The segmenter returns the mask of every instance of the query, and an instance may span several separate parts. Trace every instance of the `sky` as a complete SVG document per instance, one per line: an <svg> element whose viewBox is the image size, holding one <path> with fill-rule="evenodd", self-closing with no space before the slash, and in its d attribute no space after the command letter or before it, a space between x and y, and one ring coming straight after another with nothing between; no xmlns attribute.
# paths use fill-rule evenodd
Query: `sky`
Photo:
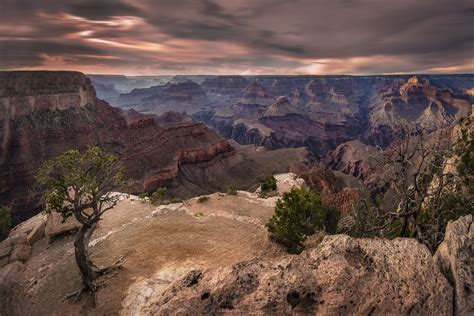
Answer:
<svg viewBox="0 0 474 316"><path fill-rule="evenodd" d="M379 74L402 73L474 73L474 0L64 0L0 0L0 70L46 69L51 70L76 70L86 73L140 75L205 74Z"/></svg>

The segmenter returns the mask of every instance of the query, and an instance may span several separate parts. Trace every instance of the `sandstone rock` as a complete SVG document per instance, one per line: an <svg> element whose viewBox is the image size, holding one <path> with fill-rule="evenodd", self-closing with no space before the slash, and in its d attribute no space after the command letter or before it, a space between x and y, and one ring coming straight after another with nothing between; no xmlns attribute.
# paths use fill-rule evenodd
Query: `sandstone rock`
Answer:
<svg viewBox="0 0 474 316"><path fill-rule="evenodd" d="M6 243L4 244L9 245L13 246L17 244L27 244L27 235L25 234L18 234L10 236L1 243Z"/></svg>
<svg viewBox="0 0 474 316"><path fill-rule="evenodd" d="M0 244L0 259L4 258L9 256L13 248L14 247L10 244L8 244L3 242L1 243Z"/></svg>
<svg viewBox="0 0 474 316"><path fill-rule="evenodd" d="M0 269L0 311L2 311L2 315L12 315L16 314L11 311L13 298L17 296L22 294L17 291L18 283L22 278L25 265L19 261L14 262L9 264Z"/></svg>
<svg viewBox="0 0 474 316"><path fill-rule="evenodd" d="M0 257L0 268L8 264L9 262L9 253L8 255L4 257Z"/></svg>
<svg viewBox="0 0 474 316"><path fill-rule="evenodd" d="M444 240L439 246L434 256L435 262L453 287L455 292L455 305L454 310L456 315L474 315L474 309L474 228L472 215L467 215L455 221L449 222L447 226Z"/></svg>
<svg viewBox="0 0 474 316"><path fill-rule="evenodd" d="M242 314L299 314L346 315L427 314L446 315L452 312L452 289L433 261L428 249L414 240L408 239L385 240L379 239L356 239L343 235L326 236L318 247L307 251L299 256L289 256L275 260L256 259L227 267L207 271L194 270L184 278L175 282L162 294L152 298L148 303L145 314L213 314L217 313Z"/></svg>
<svg viewBox="0 0 474 316"><path fill-rule="evenodd" d="M73 216L69 217L64 220L62 217L62 215L56 212L50 212L48 216L44 231L45 235L49 237L53 237L64 233L72 231L77 230L82 226Z"/></svg>
<svg viewBox="0 0 474 316"><path fill-rule="evenodd" d="M152 216L155 217L161 214L164 214L170 212L178 211L182 210L183 206L183 203L170 203L172 204L161 205L157 207L157 209L152 212Z"/></svg>
<svg viewBox="0 0 474 316"><path fill-rule="evenodd" d="M27 239L30 245L32 245L38 241L43 237L45 233L46 221L43 221L43 220L27 235Z"/></svg>
<svg viewBox="0 0 474 316"><path fill-rule="evenodd" d="M9 235L10 236L23 234L27 234L27 235L41 224L41 223L46 221L46 216L48 215L43 212L42 212L19 224L10 230Z"/></svg>
<svg viewBox="0 0 474 316"><path fill-rule="evenodd" d="M20 261L25 262L29 257L31 253L31 246L28 244L19 244L14 246L12 252L11 251L9 262L12 263L16 261Z"/></svg>
<svg viewBox="0 0 474 316"><path fill-rule="evenodd" d="M0 243L0 267L4 266L9 263L17 261L25 261L29 258L31 251L31 247L28 242L26 234L18 234L9 237Z"/></svg>

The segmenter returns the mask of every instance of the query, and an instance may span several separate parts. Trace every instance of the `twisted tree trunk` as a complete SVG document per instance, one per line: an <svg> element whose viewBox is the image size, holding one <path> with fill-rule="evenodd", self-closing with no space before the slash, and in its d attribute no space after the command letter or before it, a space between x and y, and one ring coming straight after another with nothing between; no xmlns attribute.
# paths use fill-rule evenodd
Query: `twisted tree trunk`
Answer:
<svg viewBox="0 0 474 316"><path fill-rule="evenodd" d="M95 223L91 225L83 225L79 230L76 235L74 243L75 251L75 258L81 274L83 285L82 291L87 291L93 293L97 291L97 286L95 281L98 276L96 272L93 268L93 264L89 257L89 253L88 248L89 240L96 227Z"/></svg>

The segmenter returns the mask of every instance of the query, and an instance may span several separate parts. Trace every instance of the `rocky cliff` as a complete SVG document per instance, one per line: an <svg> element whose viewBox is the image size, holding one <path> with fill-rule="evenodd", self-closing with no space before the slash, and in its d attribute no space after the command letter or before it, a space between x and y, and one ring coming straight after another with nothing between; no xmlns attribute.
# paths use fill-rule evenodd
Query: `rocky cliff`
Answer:
<svg viewBox="0 0 474 316"><path fill-rule="evenodd" d="M414 240L406 239L396 239L392 241L376 239L356 239L341 235L327 236L315 249L309 250L299 256L290 256L274 260L253 260L239 263L232 266L209 270L193 270L183 278L175 282L161 295L153 297L147 304L145 311L146 315L186 313L212 314L216 313L231 314L241 313L274 314L307 314L336 315L341 314L364 315L411 314L415 315L430 314L451 315L453 308L453 290L434 262L428 250Z"/></svg>
<svg viewBox="0 0 474 316"><path fill-rule="evenodd" d="M309 250L298 256L288 256L274 260L254 259L231 266L205 270L195 269L182 278L174 282L160 295L152 296L146 304L145 314L171 314L188 312L233 314L240 313L274 314L369 315L405 314L416 315L470 315L474 312L473 277L473 258L472 247L474 240L472 216L468 215L448 224L445 239L433 258L427 248L415 240L398 238L394 240L372 239L357 239L342 235L327 236L316 248Z"/></svg>
<svg viewBox="0 0 474 316"><path fill-rule="evenodd" d="M97 100L95 91L89 79L80 73L72 72L0 72L0 119L6 121L30 114L36 111L47 110L66 110L66 109L83 107L88 104L92 104Z"/></svg>

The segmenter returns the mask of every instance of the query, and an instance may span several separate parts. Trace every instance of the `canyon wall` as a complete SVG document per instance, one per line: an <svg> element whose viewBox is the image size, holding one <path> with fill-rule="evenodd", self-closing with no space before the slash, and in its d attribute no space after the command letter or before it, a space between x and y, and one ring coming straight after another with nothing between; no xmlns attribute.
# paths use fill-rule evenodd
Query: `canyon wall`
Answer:
<svg viewBox="0 0 474 316"><path fill-rule="evenodd" d="M123 112L96 98L96 93L89 79L84 74L73 72L1 72L0 77L0 139L1 143L0 162L0 205L13 207L14 221L20 221L30 216L38 204L37 195L31 192L34 182L33 177L36 171L43 162L56 156L69 149L84 149L90 146L99 146L118 155L125 164L126 170L127 190L131 192L153 191L158 186L179 186L177 180L181 165L207 163L217 157L225 158L235 154L235 149L225 140L199 122L183 122L164 127L157 125L154 120L146 117L135 116L133 120L128 120Z"/></svg>

